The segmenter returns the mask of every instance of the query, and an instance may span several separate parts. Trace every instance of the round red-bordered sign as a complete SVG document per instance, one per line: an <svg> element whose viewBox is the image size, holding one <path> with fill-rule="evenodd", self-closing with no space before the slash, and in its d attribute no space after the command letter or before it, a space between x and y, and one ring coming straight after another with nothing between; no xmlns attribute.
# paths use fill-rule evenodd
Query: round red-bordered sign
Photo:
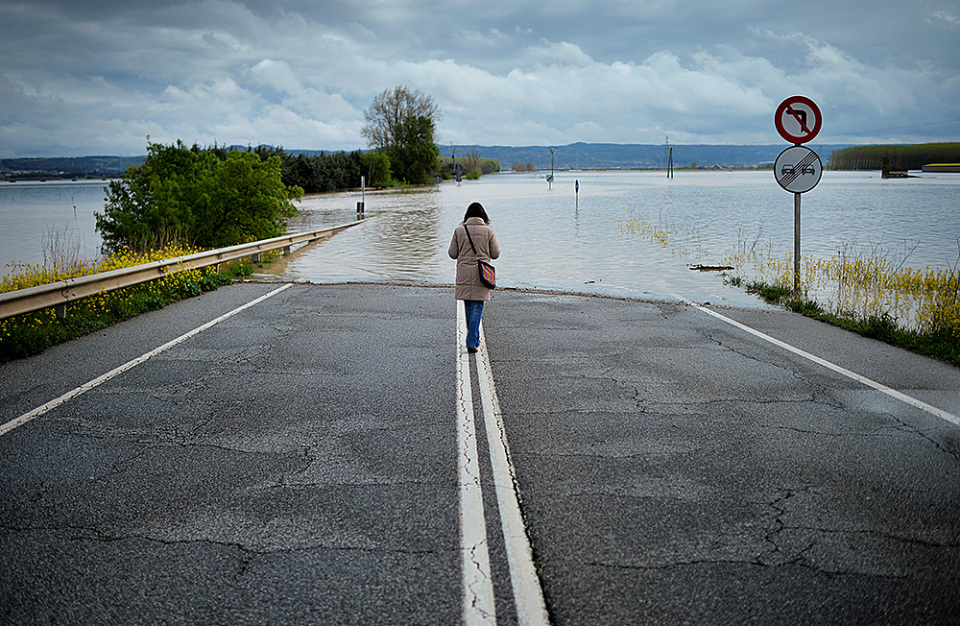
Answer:
<svg viewBox="0 0 960 626"><path fill-rule="evenodd" d="M778 107L775 114L775 125L780 135L786 140L797 144L801 144L810 141L819 133L822 123L822 115L817 105L807 97L797 95L786 99Z"/></svg>

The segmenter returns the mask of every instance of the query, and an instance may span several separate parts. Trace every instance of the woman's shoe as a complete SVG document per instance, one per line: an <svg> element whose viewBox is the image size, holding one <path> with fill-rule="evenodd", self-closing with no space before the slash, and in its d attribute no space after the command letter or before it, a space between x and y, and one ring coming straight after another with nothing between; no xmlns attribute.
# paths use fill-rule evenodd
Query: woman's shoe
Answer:
<svg viewBox="0 0 960 626"><path fill-rule="evenodd" d="M478 348L474 348L468 347L467 349L468 353L474 353L478 352Z"/></svg>

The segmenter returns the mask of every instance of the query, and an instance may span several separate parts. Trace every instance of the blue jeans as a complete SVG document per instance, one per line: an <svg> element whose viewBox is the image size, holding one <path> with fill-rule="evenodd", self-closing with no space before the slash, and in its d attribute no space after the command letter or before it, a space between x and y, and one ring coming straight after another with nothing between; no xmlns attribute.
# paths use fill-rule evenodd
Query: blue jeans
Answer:
<svg viewBox="0 0 960 626"><path fill-rule="evenodd" d="M479 329L484 305L484 301L473 301L465 300L464 303L467 325L467 333L466 344L467 348L477 348L480 342Z"/></svg>

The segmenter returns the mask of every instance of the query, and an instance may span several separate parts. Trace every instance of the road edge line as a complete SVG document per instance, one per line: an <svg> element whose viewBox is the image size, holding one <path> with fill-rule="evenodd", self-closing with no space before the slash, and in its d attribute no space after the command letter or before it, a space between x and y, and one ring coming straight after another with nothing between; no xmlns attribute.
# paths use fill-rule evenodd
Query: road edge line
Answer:
<svg viewBox="0 0 960 626"><path fill-rule="evenodd" d="M672 294L683 302L722 321L795 354L860 383L883 393L891 397L960 427L960 417L875 381L773 337L680 296Z"/></svg>
<svg viewBox="0 0 960 626"><path fill-rule="evenodd" d="M293 283L288 283L275 290L241 306L182 335L117 367L30 411L0 426L0 437L25 424L39 417L70 400L87 392L163 352L225 320L291 287Z"/></svg>

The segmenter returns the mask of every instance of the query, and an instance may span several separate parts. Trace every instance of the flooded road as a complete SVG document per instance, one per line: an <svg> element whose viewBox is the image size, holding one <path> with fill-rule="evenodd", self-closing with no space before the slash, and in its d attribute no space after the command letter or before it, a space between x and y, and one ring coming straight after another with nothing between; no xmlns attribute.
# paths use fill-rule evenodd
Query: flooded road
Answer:
<svg viewBox="0 0 960 626"><path fill-rule="evenodd" d="M426 189L365 193L366 223L325 242L304 248L260 271L265 276L314 282L383 281L446 285L453 281L454 263L445 255L449 239L469 203L477 200L485 205L503 251L496 264L502 286L661 299L685 298L739 306L762 306L756 297L726 283L717 271L692 271L693 266L718 266L737 249L763 249L773 256L793 251L793 197L777 185L769 172L681 172L671 181L660 172L559 172L551 188L542 176L503 173L460 185L450 182ZM957 260L960 226L960 177L922 178L887 182L868 173L827 172L818 188L803 196L802 254L829 257L838 253L887 255L914 267L949 267ZM310 196L301 201L300 214L290 225L291 232L355 220L359 192Z"/></svg>

